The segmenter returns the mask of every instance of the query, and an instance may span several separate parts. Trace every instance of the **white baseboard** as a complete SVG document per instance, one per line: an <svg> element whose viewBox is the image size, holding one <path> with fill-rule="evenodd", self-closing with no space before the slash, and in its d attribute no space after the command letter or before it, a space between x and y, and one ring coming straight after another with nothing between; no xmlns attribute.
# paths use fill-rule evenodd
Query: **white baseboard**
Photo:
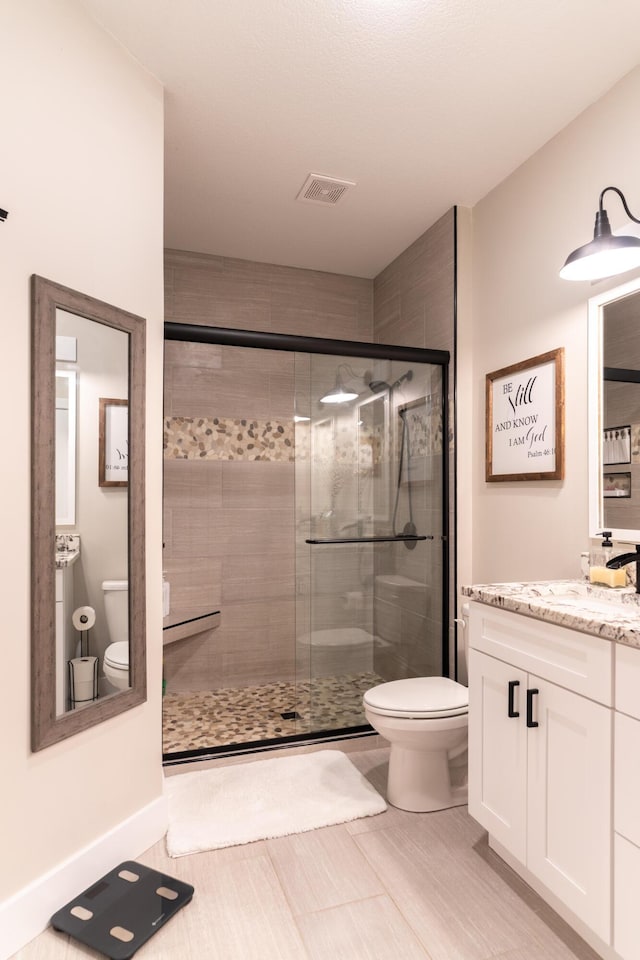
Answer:
<svg viewBox="0 0 640 960"><path fill-rule="evenodd" d="M154 844L165 834L167 827L167 808L165 796L154 801L7 900L0 904L0 960L6 960L45 929L52 915L66 903L123 860L134 859Z"/></svg>

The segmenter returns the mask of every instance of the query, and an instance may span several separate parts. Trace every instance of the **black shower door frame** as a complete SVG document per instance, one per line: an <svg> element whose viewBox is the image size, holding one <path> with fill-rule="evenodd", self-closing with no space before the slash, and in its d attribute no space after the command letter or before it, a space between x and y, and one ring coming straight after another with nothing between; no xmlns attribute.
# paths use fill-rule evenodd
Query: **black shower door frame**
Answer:
<svg viewBox="0 0 640 960"><path fill-rule="evenodd" d="M441 600L442 622L442 655L443 672L450 669L449 631L450 615L450 500L448 443L449 439L449 351L376 343L294 335L174 322L164 322L164 337L165 341L177 341L299 353L333 355L435 365L441 367L443 444L442 471L442 515L441 519L442 541L442 595ZM261 749L273 748L273 743L265 744ZM303 737L283 738L287 740L309 739Z"/></svg>
<svg viewBox="0 0 640 960"><path fill-rule="evenodd" d="M292 353L324 354L347 357L370 357L374 360L398 360L410 363L427 363L442 367L442 428L443 444L442 473L442 663L445 670L449 668L450 579L449 556L449 459L447 452L449 437L449 369L450 355L448 350L429 350L422 347L407 347L395 344L371 343L361 340L337 340L321 337L305 337L284 333L269 333L258 330L238 330L227 327L211 327L201 324L167 322L164 326L164 339L186 341L192 343L206 343L232 347L251 347L262 350L285 350Z"/></svg>

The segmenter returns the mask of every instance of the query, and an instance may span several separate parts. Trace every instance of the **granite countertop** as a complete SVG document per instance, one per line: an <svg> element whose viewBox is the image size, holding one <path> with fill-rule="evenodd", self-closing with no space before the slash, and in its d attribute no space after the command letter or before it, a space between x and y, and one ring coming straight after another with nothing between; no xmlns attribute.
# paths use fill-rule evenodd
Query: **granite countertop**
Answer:
<svg viewBox="0 0 640 960"><path fill-rule="evenodd" d="M630 646L640 647L640 597L632 587L612 588L594 586L583 580L559 580L522 583L511 582L507 583L479 584L461 587L462 596L473 600Z"/></svg>

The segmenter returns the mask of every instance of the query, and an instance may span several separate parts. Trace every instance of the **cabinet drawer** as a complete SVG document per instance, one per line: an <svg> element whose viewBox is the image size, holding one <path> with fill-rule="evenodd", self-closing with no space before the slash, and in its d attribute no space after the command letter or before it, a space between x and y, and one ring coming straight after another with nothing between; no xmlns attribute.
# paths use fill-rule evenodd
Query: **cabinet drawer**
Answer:
<svg viewBox="0 0 640 960"><path fill-rule="evenodd" d="M640 649L621 644L616 644L615 649L616 681L616 688L615 701L616 709L640 720Z"/></svg>
<svg viewBox="0 0 640 960"><path fill-rule="evenodd" d="M638 910L637 879L640 874L640 849L619 835L614 834L614 930L613 943L615 951L625 960L640 960L640 914Z"/></svg>
<svg viewBox="0 0 640 960"><path fill-rule="evenodd" d="M638 802L640 795L640 721L628 717L616 712L615 717L615 758L614 829L638 846L640 846L640 808Z"/></svg>
<svg viewBox="0 0 640 960"><path fill-rule="evenodd" d="M612 681L613 643L597 637L476 602L471 602L470 607L469 646L608 706L612 705Z"/></svg>

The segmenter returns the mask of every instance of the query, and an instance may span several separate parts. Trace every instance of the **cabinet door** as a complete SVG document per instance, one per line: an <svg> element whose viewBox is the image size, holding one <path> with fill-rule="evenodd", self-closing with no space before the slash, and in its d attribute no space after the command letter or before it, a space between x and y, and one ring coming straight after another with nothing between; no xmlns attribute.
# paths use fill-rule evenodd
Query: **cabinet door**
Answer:
<svg viewBox="0 0 640 960"><path fill-rule="evenodd" d="M476 650L469 650L469 812L500 843L524 864L526 857L526 806L527 776L525 709L526 674L518 669ZM512 713L519 713L519 717L509 717L510 683L512 692Z"/></svg>
<svg viewBox="0 0 640 960"><path fill-rule="evenodd" d="M621 836L614 834L615 865L614 935L613 944L617 953L626 960L640 960L640 921L637 891L640 872L640 849Z"/></svg>
<svg viewBox="0 0 640 960"><path fill-rule="evenodd" d="M611 842L611 711L606 707L529 674L529 690L536 689L540 692L533 697L532 719L539 726L528 729L528 821L527 867L602 939L609 943L610 927Z"/></svg>
<svg viewBox="0 0 640 960"><path fill-rule="evenodd" d="M640 811L639 807L640 787L640 721L617 712L614 716L615 732L614 809L614 830L640 848Z"/></svg>

